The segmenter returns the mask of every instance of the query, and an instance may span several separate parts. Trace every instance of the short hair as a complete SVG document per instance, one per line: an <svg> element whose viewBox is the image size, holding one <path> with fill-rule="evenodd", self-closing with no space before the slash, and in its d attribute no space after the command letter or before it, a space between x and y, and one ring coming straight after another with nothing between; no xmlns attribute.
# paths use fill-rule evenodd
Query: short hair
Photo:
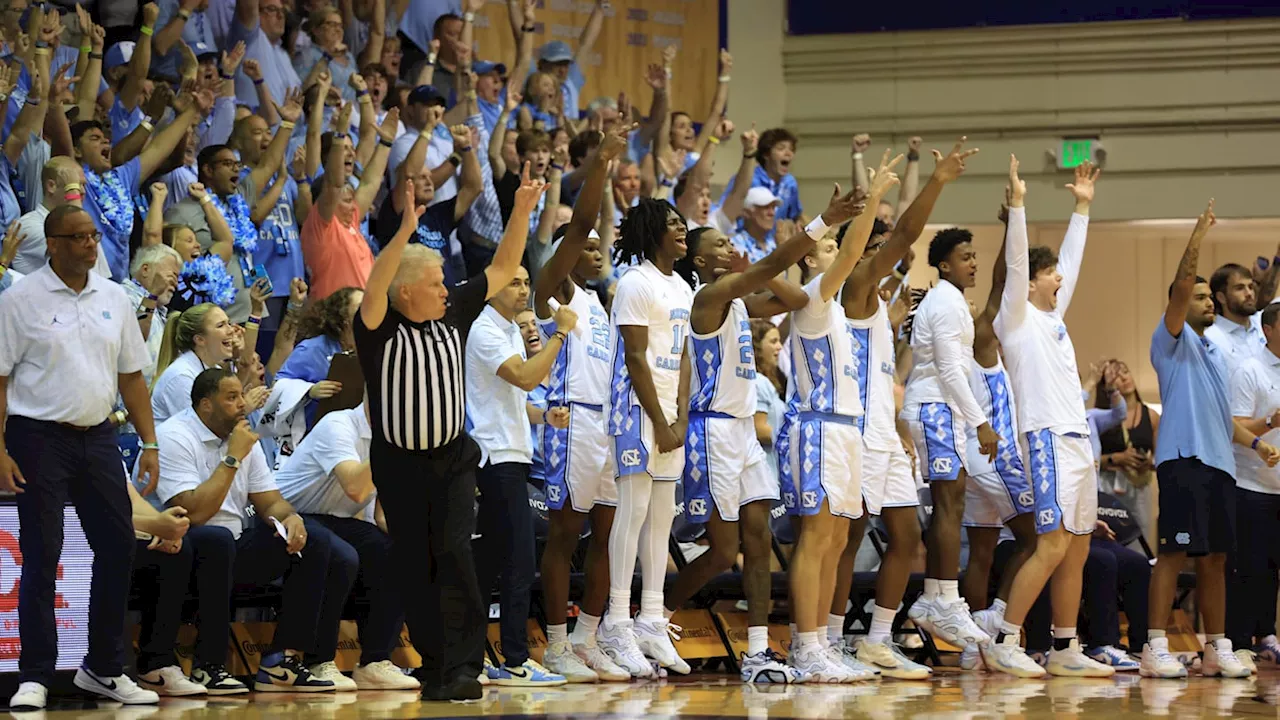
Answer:
<svg viewBox="0 0 1280 720"><path fill-rule="evenodd" d="M762 164L772 151L773 147L783 142L790 142L794 147L798 146L798 140L796 136L788 130L784 128L772 128L767 130L759 137L756 159L758 163Z"/></svg>
<svg viewBox="0 0 1280 720"><path fill-rule="evenodd" d="M541 130L533 129L529 129L520 132L517 137L516 144L516 150L519 155L524 155L525 153L543 149L552 150L552 138L548 133Z"/></svg>
<svg viewBox="0 0 1280 720"><path fill-rule="evenodd" d="M202 183L205 176L204 169L207 165L212 165L215 157L218 153L224 151L233 152L229 146L224 144L217 144L207 146L198 152L197 159L197 170L198 176Z"/></svg>
<svg viewBox="0 0 1280 720"><path fill-rule="evenodd" d="M181 256L171 246L163 244L156 244L142 247L133 257L130 266L130 275L133 276L137 274L143 265L155 265L166 259L177 260L180 267L182 263Z"/></svg>
<svg viewBox="0 0 1280 720"><path fill-rule="evenodd" d="M402 286L418 281L427 267L434 266L443 266L444 262L443 256L436 250L417 243L407 245L402 251L401 257L396 273L391 282L389 289L390 295L394 297Z"/></svg>
<svg viewBox="0 0 1280 720"><path fill-rule="evenodd" d="M390 80L391 76L386 67L380 62L367 62L360 70L360 74L366 78L373 74L379 74L385 79Z"/></svg>
<svg viewBox="0 0 1280 720"><path fill-rule="evenodd" d="M611 96L600 96L591 101L587 107L588 112L594 112L603 108L618 109L618 105L616 99Z"/></svg>
<svg viewBox="0 0 1280 720"><path fill-rule="evenodd" d="M672 192L672 200L677 201L681 199L687 190L691 173L686 172L680 175Z"/></svg>
<svg viewBox="0 0 1280 720"><path fill-rule="evenodd" d="M192 406L196 407L204 399L213 397L218 393L223 380L237 378L236 373L229 369L220 366L216 366L204 370L196 376L191 389L191 398Z"/></svg>
<svg viewBox="0 0 1280 720"><path fill-rule="evenodd" d="M1263 309L1261 317L1261 324L1269 327L1273 326L1280 317L1280 303L1271 303Z"/></svg>
<svg viewBox="0 0 1280 720"><path fill-rule="evenodd" d="M461 22L462 18L455 14L451 13L446 13L439 16L435 21L433 25L431 38L439 38L441 34L443 25L446 21L455 20Z"/></svg>
<svg viewBox="0 0 1280 720"><path fill-rule="evenodd" d="M111 134L105 126L95 120L83 120L72 124L70 128L73 148L78 145L83 135L89 131L95 129L99 130L107 139L111 139Z"/></svg>
<svg viewBox="0 0 1280 720"><path fill-rule="evenodd" d="M233 127L229 143L233 143L239 148L244 141L245 136L248 132L248 126L250 119L255 118L261 119L259 115L253 114L241 118L235 121ZM268 131L270 129L268 124Z"/></svg>
<svg viewBox="0 0 1280 720"><path fill-rule="evenodd" d="M972 233L968 230L954 227L939 231L930 242L928 254L928 264L937 269L941 262L945 261L959 244L972 243Z"/></svg>
<svg viewBox="0 0 1280 720"><path fill-rule="evenodd" d="M49 214L45 219L43 227L46 238L59 234L58 232L65 223L65 219L77 213L83 213L88 217L88 212L81 207L69 204L67 205L60 205L52 209Z"/></svg>
<svg viewBox="0 0 1280 720"><path fill-rule="evenodd" d="M1058 262L1058 258L1056 253L1050 248L1046 246L1035 246L1030 248L1028 252L1029 276L1032 281L1044 270L1057 267Z"/></svg>
<svg viewBox="0 0 1280 720"><path fill-rule="evenodd" d="M596 130L588 130L579 134L570 141L568 149L571 162L575 167L579 165L593 149L599 147L603 140L603 133Z"/></svg>
<svg viewBox="0 0 1280 720"><path fill-rule="evenodd" d="M689 231L686 238L686 255L677 259L674 264L674 271L680 276L692 287L697 287L699 280L694 259L697 255L699 246L703 237L714 228L705 226Z"/></svg>
<svg viewBox="0 0 1280 720"><path fill-rule="evenodd" d="M869 237L874 238L878 236L890 233L891 231L887 223L879 218L875 218L873 222L872 230ZM850 223L845 224L847 225L842 226L839 238L842 239L845 230L849 225Z"/></svg>
<svg viewBox="0 0 1280 720"><path fill-rule="evenodd" d="M1252 273L1245 267L1236 263L1227 263L1215 270L1210 277L1209 281L1211 296L1216 312L1221 314L1222 308L1216 296L1218 292L1225 292L1233 276L1237 274L1243 275L1247 278L1252 279Z"/></svg>
<svg viewBox="0 0 1280 720"><path fill-rule="evenodd" d="M1209 282L1201 276L1196 275L1193 285L1196 284L1206 284ZM1177 283L1176 278L1175 281L1170 284L1168 288L1167 296L1171 298L1172 292Z"/></svg>
<svg viewBox="0 0 1280 720"><path fill-rule="evenodd" d="M79 170L80 165L66 155L60 155L50 158L44 165L41 172L41 183L53 182L59 185L63 185L74 179L78 179L76 174Z"/></svg>

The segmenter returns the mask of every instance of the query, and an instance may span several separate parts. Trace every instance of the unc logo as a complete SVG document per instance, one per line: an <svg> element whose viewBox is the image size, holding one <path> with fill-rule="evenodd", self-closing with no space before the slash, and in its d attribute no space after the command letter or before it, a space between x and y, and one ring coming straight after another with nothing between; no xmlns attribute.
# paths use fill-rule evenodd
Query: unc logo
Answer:
<svg viewBox="0 0 1280 720"><path fill-rule="evenodd" d="M639 450L635 449L629 449L622 452L620 456L620 463L626 467L635 467L640 465L641 460Z"/></svg>
<svg viewBox="0 0 1280 720"><path fill-rule="evenodd" d="M688 504L688 511L691 516L703 516L707 514L706 503L704 499L699 498L690 500Z"/></svg>
<svg viewBox="0 0 1280 720"><path fill-rule="evenodd" d="M941 475L950 474L952 471L952 463L950 458L944 457L937 457L931 463L931 469L933 473Z"/></svg>
<svg viewBox="0 0 1280 720"><path fill-rule="evenodd" d="M1018 499L1019 506L1027 507L1031 507L1034 502L1033 491L1027 490L1019 494Z"/></svg>
<svg viewBox="0 0 1280 720"><path fill-rule="evenodd" d="M790 508L794 508L796 505L796 498L794 493L788 492L783 494L783 500L786 507Z"/></svg>
<svg viewBox="0 0 1280 720"><path fill-rule="evenodd" d="M1188 545L1190 541L1189 533L1185 532L1176 533L1175 540L1179 545Z"/></svg>
<svg viewBox="0 0 1280 720"><path fill-rule="evenodd" d="M550 500L554 502L559 502L561 498L561 487L557 485L547 485L547 495Z"/></svg>
<svg viewBox="0 0 1280 720"><path fill-rule="evenodd" d="M1052 509L1046 509L1039 512L1039 523L1042 525L1051 525L1054 521L1054 513Z"/></svg>
<svg viewBox="0 0 1280 720"><path fill-rule="evenodd" d="M818 503L817 496L815 491L806 491L802 493L802 503L804 507L809 508L817 507Z"/></svg>
<svg viewBox="0 0 1280 720"><path fill-rule="evenodd" d="M1060 324L1055 327L1055 331L1057 336L1057 340L1060 342L1066 337L1067 331L1064 324Z"/></svg>

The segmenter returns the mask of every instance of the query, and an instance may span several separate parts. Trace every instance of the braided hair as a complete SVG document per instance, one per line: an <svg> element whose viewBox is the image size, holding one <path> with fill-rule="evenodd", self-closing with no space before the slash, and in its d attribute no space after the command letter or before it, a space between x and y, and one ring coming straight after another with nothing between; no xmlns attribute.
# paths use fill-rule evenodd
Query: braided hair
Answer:
<svg viewBox="0 0 1280 720"><path fill-rule="evenodd" d="M661 241L666 232L667 217L671 213L675 213L683 223L685 219L677 209L665 200L641 197L636 206L631 208L622 221L618 238L614 248L614 266L636 265L646 259L655 261Z"/></svg>
<svg viewBox="0 0 1280 720"><path fill-rule="evenodd" d="M690 232L686 239L687 247L686 254L674 262L674 271L684 279L692 288L696 289L700 283L700 280L694 260L697 255L698 247L705 233L713 228L708 227L701 227Z"/></svg>

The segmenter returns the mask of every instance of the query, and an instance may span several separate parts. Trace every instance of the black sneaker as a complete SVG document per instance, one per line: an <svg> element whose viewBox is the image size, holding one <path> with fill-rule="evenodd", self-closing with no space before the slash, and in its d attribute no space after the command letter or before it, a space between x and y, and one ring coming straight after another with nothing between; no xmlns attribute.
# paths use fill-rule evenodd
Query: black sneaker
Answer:
<svg viewBox="0 0 1280 720"><path fill-rule="evenodd" d="M259 692L332 692L336 688L332 681L319 679L313 676L298 656L286 656L281 652L264 655L255 679L254 689Z"/></svg>
<svg viewBox="0 0 1280 720"><path fill-rule="evenodd" d="M249 688L226 670L225 666L218 664L212 664L193 669L190 679L194 682L203 685L209 696L241 694L249 692Z"/></svg>
<svg viewBox="0 0 1280 720"><path fill-rule="evenodd" d="M422 699L430 701L446 701L463 702L482 699L483 695L483 687L476 677L459 676L449 683L442 686L428 686L424 688L421 694Z"/></svg>

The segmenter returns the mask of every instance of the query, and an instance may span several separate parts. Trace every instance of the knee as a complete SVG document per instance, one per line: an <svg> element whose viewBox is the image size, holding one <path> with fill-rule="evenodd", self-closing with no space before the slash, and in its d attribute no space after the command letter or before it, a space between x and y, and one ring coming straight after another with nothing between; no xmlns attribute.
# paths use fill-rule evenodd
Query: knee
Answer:
<svg viewBox="0 0 1280 720"><path fill-rule="evenodd" d="M1225 553L1212 553L1196 559L1197 571L1222 572L1225 570L1227 557Z"/></svg>
<svg viewBox="0 0 1280 720"><path fill-rule="evenodd" d="M731 541L722 541L711 546L707 553L717 571L722 572L730 568L736 561L739 548L738 541L735 539Z"/></svg>
<svg viewBox="0 0 1280 720"><path fill-rule="evenodd" d="M994 562L994 548L985 543L971 543L969 547L968 566L971 569L990 569Z"/></svg>
<svg viewBox="0 0 1280 720"><path fill-rule="evenodd" d="M330 573L349 580L353 582L360 568L358 552L348 543L335 535L331 534L329 540L329 553Z"/></svg>
<svg viewBox="0 0 1280 720"><path fill-rule="evenodd" d="M1066 555L1071 545L1072 536L1064 530L1060 530L1039 537L1034 551L1035 555L1053 563L1061 562Z"/></svg>
<svg viewBox="0 0 1280 720"><path fill-rule="evenodd" d="M1118 563L1115 555L1105 550L1100 551L1096 550L1090 553L1086 562L1086 568L1085 579L1098 578L1114 581L1118 573Z"/></svg>
<svg viewBox="0 0 1280 720"><path fill-rule="evenodd" d="M570 521L561 520L553 518L548 527L544 557L551 556L562 558L570 555L577 543L578 534L570 527L575 524Z"/></svg>
<svg viewBox="0 0 1280 720"><path fill-rule="evenodd" d="M224 562L229 567L236 553L236 540L229 529L223 527L206 525L190 528L187 537L199 562Z"/></svg>

